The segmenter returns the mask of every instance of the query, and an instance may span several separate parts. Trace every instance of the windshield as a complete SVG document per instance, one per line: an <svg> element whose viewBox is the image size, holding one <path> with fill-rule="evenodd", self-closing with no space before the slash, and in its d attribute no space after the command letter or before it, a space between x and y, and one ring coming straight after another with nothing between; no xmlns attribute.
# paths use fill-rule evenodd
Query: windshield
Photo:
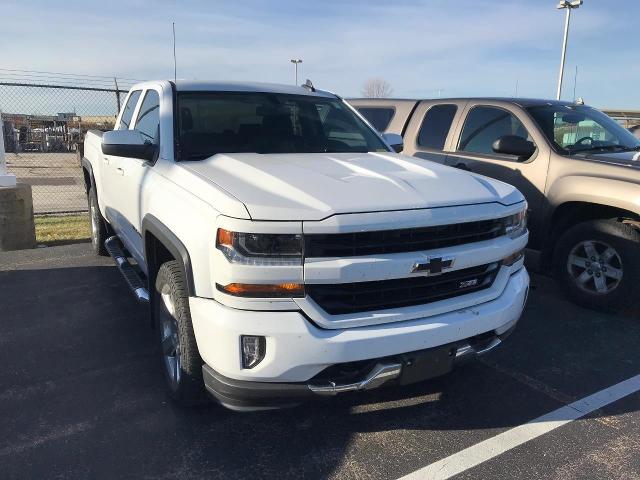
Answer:
<svg viewBox="0 0 640 480"><path fill-rule="evenodd" d="M634 150L640 148L640 140L604 113L591 107L575 105L546 105L526 108L527 110L538 124L545 135L561 154L572 154L581 152L600 153L611 151Z"/></svg>
<svg viewBox="0 0 640 480"><path fill-rule="evenodd" d="M206 158L218 153L288 153L351 152L390 151L381 140L345 103L338 99L313 96L246 92L187 92L178 94L178 104L179 158L191 160Z"/></svg>

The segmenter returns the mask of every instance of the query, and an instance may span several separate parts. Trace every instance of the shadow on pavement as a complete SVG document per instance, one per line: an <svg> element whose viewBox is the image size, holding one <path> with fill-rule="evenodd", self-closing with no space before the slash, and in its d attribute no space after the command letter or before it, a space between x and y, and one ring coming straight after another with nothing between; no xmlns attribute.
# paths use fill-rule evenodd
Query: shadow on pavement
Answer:
<svg viewBox="0 0 640 480"><path fill-rule="evenodd" d="M293 409L240 414L213 405L188 411L172 404L165 393L159 353L144 309L136 304L114 266L94 266L0 272L0 316L2 320L0 390L0 468L5 478L61 477L120 478L206 478L395 477L562 406L560 400L526 379L534 379L569 399L586 395L639 373L640 322L631 317L615 317L584 310L558 298L551 280L539 278L517 332L485 363L477 362L461 367L448 376L402 389L388 389L308 403ZM640 409L638 402L625 402L626 408L615 415Z"/></svg>

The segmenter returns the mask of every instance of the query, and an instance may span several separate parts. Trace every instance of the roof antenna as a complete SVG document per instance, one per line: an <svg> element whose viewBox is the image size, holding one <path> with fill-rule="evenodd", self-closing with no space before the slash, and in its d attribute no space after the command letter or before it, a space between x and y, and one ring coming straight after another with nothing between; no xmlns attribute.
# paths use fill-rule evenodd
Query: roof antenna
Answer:
<svg viewBox="0 0 640 480"><path fill-rule="evenodd" d="M172 22L173 38L173 50L174 70L174 83L178 82L177 81L177 72L176 51L176 45L175 26L175 22Z"/></svg>
<svg viewBox="0 0 640 480"><path fill-rule="evenodd" d="M303 87L311 91L311 92L315 92L316 90L311 80L309 79L307 79L305 83L301 86Z"/></svg>

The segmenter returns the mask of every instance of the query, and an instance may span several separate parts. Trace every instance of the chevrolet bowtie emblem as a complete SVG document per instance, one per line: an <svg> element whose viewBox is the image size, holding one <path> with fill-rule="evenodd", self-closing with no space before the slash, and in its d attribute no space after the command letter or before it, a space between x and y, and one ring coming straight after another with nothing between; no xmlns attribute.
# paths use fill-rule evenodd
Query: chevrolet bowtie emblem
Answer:
<svg viewBox="0 0 640 480"><path fill-rule="evenodd" d="M453 267L454 259L453 257L430 257L427 261L423 262L416 262L411 269L411 273L420 273L428 275L437 275L441 274L445 270L451 269Z"/></svg>

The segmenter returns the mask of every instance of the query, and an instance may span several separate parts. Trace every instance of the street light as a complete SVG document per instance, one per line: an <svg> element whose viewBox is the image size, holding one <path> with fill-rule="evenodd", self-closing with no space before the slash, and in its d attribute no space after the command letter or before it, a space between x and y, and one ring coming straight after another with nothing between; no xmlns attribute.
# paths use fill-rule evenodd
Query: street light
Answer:
<svg viewBox="0 0 640 480"><path fill-rule="evenodd" d="M561 0L557 6L557 9L566 9L566 13L564 34L560 69L557 90L557 100L560 100L561 94L565 61L567 45L570 20L571 10L579 8L583 4L583 0Z"/></svg>
<svg viewBox="0 0 640 480"><path fill-rule="evenodd" d="M289 60L295 65L295 85L298 85L298 64L299 64L303 62L302 59L293 59Z"/></svg>

